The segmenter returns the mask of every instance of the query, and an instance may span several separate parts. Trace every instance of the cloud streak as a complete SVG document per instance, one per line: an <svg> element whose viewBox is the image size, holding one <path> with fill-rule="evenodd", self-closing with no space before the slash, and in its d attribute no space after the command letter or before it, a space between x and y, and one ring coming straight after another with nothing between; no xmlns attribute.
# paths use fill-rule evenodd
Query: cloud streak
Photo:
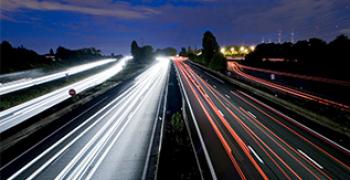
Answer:
<svg viewBox="0 0 350 180"><path fill-rule="evenodd" d="M146 7L132 7L125 3L115 3L108 1L89 1L82 3L82 1L75 1L57 2L51 1L29 0L4 0L1 4L1 11L8 12L16 12L22 10L52 11L65 11L84 14L98 16L105 16L118 18L125 19L139 19L146 18L153 15L159 14L160 12L154 9ZM2 12L2 16L4 16Z"/></svg>

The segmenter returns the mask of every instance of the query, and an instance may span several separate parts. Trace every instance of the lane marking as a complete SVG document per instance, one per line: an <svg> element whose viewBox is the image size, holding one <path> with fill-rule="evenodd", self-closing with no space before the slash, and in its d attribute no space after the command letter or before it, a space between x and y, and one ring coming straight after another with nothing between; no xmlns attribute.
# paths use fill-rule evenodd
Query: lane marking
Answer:
<svg viewBox="0 0 350 180"><path fill-rule="evenodd" d="M314 160L301 150L299 149L297 149L298 151L299 152L305 157L317 166L318 168L323 169L323 167L318 163Z"/></svg>
<svg viewBox="0 0 350 180"><path fill-rule="evenodd" d="M104 97L104 98L92 106L91 106L87 109L83 111L83 112L76 116L68 122L59 128L54 131L54 132L50 134L46 137L38 142L34 145L19 155L14 159L9 162L5 165L0 168L0 172L1 171L8 166L33 149L44 142L44 141L48 139L54 135L59 131L66 127L66 126L70 124L76 119L80 117L90 110L98 105L108 98L109 97Z"/></svg>
<svg viewBox="0 0 350 180"><path fill-rule="evenodd" d="M225 95L226 97L230 99L230 96L226 94Z"/></svg>
<svg viewBox="0 0 350 180"><path fill-rule="evenodd" d="M214 88L217 88L215 87L217 86L213 85Z"/></svg>
<svg viewBox="0 0 350 180"><path fill-rule="evenodd" d="M224 115L219 109L218 111L223 118L224 116Z"/></svg>
<svg viewBox="0 0 350 180"><path fill-rule="evenodd" d="M278 114L286 118L287 119L291 120L292 122L296 124L302 128L303 128L323 139L327 141L331 144L350 154L350 150L349 150L336 142L328 138L314 130L302 124L296 120L271 107L264 104L264 108L265 107L269 109L277 114ZM260 103L262 103L262 102L245 93L241 91L239 92L245 96L249 97L256 101ZM233 93L232 90L231 93Z"/></svg>
<svg viewBox="0 0 350 180"><path fill-rule="evenodd" d="M152 84L151 78L147 79L149 80L143 82L149 86L144 90L144 86L139 85L143 89L137 90L141 92L138 93L135 91L134 95L136 98L132 96L124 97L130 99L125 99L125 101L121 100L121 102L124 102L114 115L108 119L110 119L106 123L97 133L79 152L60 173L55 179L63 179L67 176L69 176L68 179L81 179L76 176L81 176L85 174L88 167L91 167L91 163L93 162L103 149L105 147L106 143L110 139L122 122L123 117L126 117L127 121L125 122L128 123L129 122L131 113L135 113L131 108L135 105L142 94L142 91L147 91ZM119 116L121 116L114 122L112 120ZM114 106L111 110L115 109L118 106ZM89 152L88 150L94 145L94 146ZM78 168L73 166L78 165ZM77 161L81 161L80 163Z"/></svg>
<svg viewBox="0 0 350 180"><path fill-rule="evenodd" d="M175 68L176 72L179 82L181 89L184 94L185 99L188 105L189 110L195 127L197 133L199 137L200 142L204 152L204 155L209 167L210 173L213 179L216 180L218 179L210 156L209 155L207 148L207 147L204 142L201 131L199 128L199 126L196 118L195 117L192 107L189 100L188 95L185 88L183 84L182 78L184 78L180 72L178 68L179 65L175 64Z"/></svg>
<svg viewBox="0 0 350 180"><path fill-rule="evenodd" d="M254 114L249 111L246 111L255 118L257 118Z"/></svg>
<svg viewBox="0 0 350 180"><path fill-rule="evenodd" d="M258 155L251 146L248 145L248 147L249 149L258 160L260 163L264 164L264 162Z"/></svg>
<svg viewBox="0 0 350 180"><path fill-rule="evenodd" d="M55 156L50 159L32 174L33 177L40 173L45 168L58 157L67 149L71 146L69 145L72 144L98 123L103 118L107 115L114 109L118 106L119 106L121 102L122 102L126 103L122 100L125 99L130 98L130 96L137 93L142 90L143 86L144 85L140 83L142 82L143 83L147 82L151 80L150 78L151 77L141 78L146 80L144 81L139 81L129 88L115 99L112 101L89 118L58 141L28 163L9 178L9 179L13 179L15 178L34 164L52 150L62 143L77 131L79 130L90 121L101 113L106 109L110 108L107 112L106 112L94 122L90 125L82 132L70 142L66 145L66 147L60 150ZM139 75L144 75L147 73ZM134 89L131 87L135 87ZM129 99L128 102L130 101Z"/></svg>

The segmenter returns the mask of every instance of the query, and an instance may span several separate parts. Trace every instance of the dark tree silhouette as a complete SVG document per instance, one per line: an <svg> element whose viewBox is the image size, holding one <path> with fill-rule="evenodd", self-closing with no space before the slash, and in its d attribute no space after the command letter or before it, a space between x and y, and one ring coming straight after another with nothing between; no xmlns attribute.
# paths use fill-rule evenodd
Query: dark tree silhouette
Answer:
<svg viewBox="0 0 350 180"><path fill-rule="evenodd" d="M256 47L255 51L247 55L244 63L253 66L257 66L287 71L323 76L327 76L344 79L350 79L350 75L348 72L348 64L350 60L350 39L344 35L340 35L328 44L324 40L316 38L312 38L308 40L303 40L299 41L294 44L289 43L277 44L270 43L268 44L260 44ZM265 60L270 58L280 58L285 60L282 62L272 62Z"/></svg>
<svg viewBox="0 0 350 180"><path fill-rule="evenodd" d="M24 70L41 66L46 64L50 64L50 62L42 56L31 50L29 50L21 46L17 48L12 47L12 46L9 42L5 41L3 41L0 45L1 53L0 51L1 56L0 63L1 61L0 67L1 73L7 73L16 71L20 70Z"/></svg>
<svg viewBox="0 0 350 180"><path fill-rule="evenodd" d="M185 47L182 47L179 53L180 56L188 56L188 54Z"/></svg>
<svg viewBox="0 0 350 180"><path fill-rule="evenodd" d="M193 50L189 47L186 53L184 48L181 50L180 55L185 53L187 57L193 61L199 63L212 69L216 71L224 72L226 71L227 61L223 54L219 51L219 47L220 47L216 40L215 36L209 31L207 31L203 34L202 43L202 50Z"/></svg>
<svg viewBox="0 0 350 180"><path fill-rule="evenodd" d="M132 41L131 46L131 54L135 57L139 56L138 55L137 53L138 53L140 48L139 47L136 41L134 41L136 40Z"/></svg>
<svg viewBox="0 0 350 180"><path fill-rule="evenodd" d="M214 54L219 52L219 46L214 35L209 31L206 31L203 36L202 43L202 53L204 57L204 61L203 63L207 65L209 64L211 59L213 58Z"/></svg>
<svg viewBox="0 0 350 180"><path fill-rule="evenodd" d="M89 60L94 59L98 57L101 57L101 51L92 47L93 48L84 48L76 50L72 50L59 46L56 50L55 57L59 60L64 60L67 62L80 60L78 61L87 60L85 61ZM69 62L71 63L73 62Z"/></svg>
<svg viewBox="0 0 350 180"><path fill-rule="evenodd" d="M177 54L177 50L176 49L171 47L166 47L168 48L161 49L157 49L155 53L156 55L171 56L175 56Z"/></svg>
<svg viewBox="0 0 350 180"><path fill-rule="evenodd" d="M215 53L208 67L216 71L225 72L225 71L227 67L226 68L227 61L223 54L219 53Z"/></svg>
<svg viewBox="0 0 350 180"><path fill-rule="evenodd" d="M10 43L6 41L4 41L0 44L1 48L1 73L7 73L17 71L30 69L35 68L44 67L54 65L69 65L76 64L98 58L102 56L100 50L93 48L86 48L75 50L70 50L63 47L58 47L55 54L51 48L49 51L49 55L54 55L56 59L60 62L55 61L50 57L48 58L44 55L40 55L34 51L26 49L22 45L18 48L12 47Z"/></svg>
<svg viewBox="0 0 350 180"><path fill-rule="evenodd" d="M153 59L154 55L153 48L152 46L148 45L141 47L139 47L136 41L132 41L131 46L131 51L134 60L140 63L146 63Z"/></svg>
<svg viewBox="0 0 350 180"><path fill-rule="evenodd" d="M53 49L51 48L49 52L49 55L54 56L55 55Z"/></svg>

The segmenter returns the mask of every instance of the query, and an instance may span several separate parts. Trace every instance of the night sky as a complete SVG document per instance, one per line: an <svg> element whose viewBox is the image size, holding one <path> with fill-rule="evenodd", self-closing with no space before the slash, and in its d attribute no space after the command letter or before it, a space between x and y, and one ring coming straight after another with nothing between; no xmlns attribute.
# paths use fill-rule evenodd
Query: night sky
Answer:
<svg viewBox="0 0 350 180"><path fill-rule="evenodd" d="M1 14L1 40L8 40L15 46L23 45L40 53L46 53L51 48L55 48L59 45L70 48L95 47L102 50L104 54L117 53L128 54L130 49L130 42L135 39L141 44L152 44L155 48L171 46L178 48L184 46L201 47L201 39L204 31L209 30L213 32L221 45L238 44L245 44L249 45L259 43L264 39L268 41L277 41L279 31L282 36L282 41L290 41L290 33L294 32L296 40L314 37L322 38L328 41L340 34L350 35L350 0L153 0L128 1L124 0L116 1L106 0L1 0L0 4Z"/></svg>

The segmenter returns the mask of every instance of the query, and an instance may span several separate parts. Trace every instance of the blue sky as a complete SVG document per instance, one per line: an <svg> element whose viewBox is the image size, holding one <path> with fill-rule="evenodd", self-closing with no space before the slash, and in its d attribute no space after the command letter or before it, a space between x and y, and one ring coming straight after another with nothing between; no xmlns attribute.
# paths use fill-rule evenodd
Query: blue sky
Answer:
<svg viewBox="0 0 350 180"><path fill-rule="evenodd" d="M284 42L290 40L290 33L295 32L295 39L304 39L312 37L318 37L329 40L342 33L350 36L350 0L344 0L204 0L118 0L29 0L1 0L0 8L1 28L1 40L8 40L15 46L23 45L28 48L33 49L41 53L46 53L51 48L55 48L60 45L70 48L95 47L101 49L106 55L112 52L125 54L129 53L130 41L136 40L141 44L151 44L157 48L170 46L178 48L185 46L200 47L203 31L210 30L215 34L220 44L224 45L233 44L255 44L260 42L263 38L267 41L277 41L277 33L281 31Z"/></svg>

